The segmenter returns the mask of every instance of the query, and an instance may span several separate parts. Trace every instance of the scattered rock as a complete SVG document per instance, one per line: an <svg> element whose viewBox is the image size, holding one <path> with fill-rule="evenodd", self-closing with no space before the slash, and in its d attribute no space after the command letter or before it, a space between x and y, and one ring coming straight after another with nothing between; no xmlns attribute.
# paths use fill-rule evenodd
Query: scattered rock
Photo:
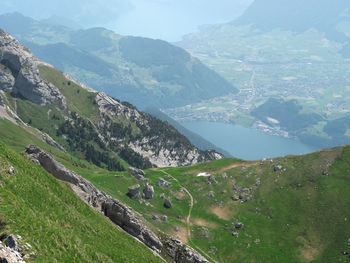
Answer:
<svg viewBox="0 0 350 263"><path fill-rule="evenodd" d="M14 175L15 174L15 170L13 166L10 166L8 172L10 175Z"/></svg>
<svg viewBox="0 0 350 263"><path fill-rule="evenodd" d="M180 231L179 227L176 226L175 229L176 232L179 232Z"/></svg>
<svg viewBox="0 0 350 263"><path fill-rule="evenodd" d="M232 232L232 236L234 237L238 237L239 236L238 232Z"/></svg>
<svg viewBox="0 0 350 263"><path fill-rule="evenodd" d="M243 223L239 222L240 223L236 223L235 226L236 229L241 229L243 227Z"/></svg>
<svg viewBox="0 0 350 263"><path fill-rule="evenodd" d="M274 166L274 170L275 172L280 171L282 170L282 166L280 165L276 165L278 166Z"/></svg>
<svg viewBox="0 0 350 263"><path fill-rule="evenodd" d="M199 230L199 235L201 238L208 239L209 237L209 232L208 228L204 227L201 227Z"/></svg>
<svg viewBox="0 0 350 263"><path fill-rule="evenodd" d="M245 202L249 201L250 197L249 194L245 193L243 193L239 195L239 199L243 201L244 202Z"/></svg>
<svg viewBox="0 0 350 263"><path fill-rule="evenodd" d="M152 218L152 220L157 221L159 220L159 217L155 215L153 215Z"/></svg>
<svg viewBox="0 0 350 263"><path fill-rule="evenodd" d="M348 244L350 247L350 237L348 240Z"/></svg>
<svg viewBox="0 0 350 263"><path fill-rule="evenodd" d="M260 239L258 239L254 240L255 245L256 244L259 244L260 243Z"/></svg>
<svg viewBox="0 0 350 263"><path fill-rule="evenodd" d="M234 201L238 201L239 199L237 196L233 196L230 198Z"/></svg>
<svg viewBox="0 0 350 263"><path fill-rule="evenodd" d="M145 180L144 175L145 177L145 174L143 170L132 167L129 167L128 170L131 174L134 177L139 180Z"/></svg>
<svg viewBox="0 0 350 263"><path fill-rule="evenodd" d="M166 222L168 219L169 218L165 215L164 214L161 218L162 221Z"/></svg>
<svg viewBox="0 0 350 263"><path fill-rule="evenodd" d="M210 246L209 251L210 254L216 254L216 253L218 249L214 246Z"/></svg>
<svg viewBox="0 0 350 263"><path fill-rule="evenodd" d="M167 208L171 208L172 206L171 200L169 199L165 199L164 203L164 207Z"/></svg>
<svg viewBox="0 0 350 263"><path fill-rule="evenodd" d="M153 186L152 186L147 183L146 182L145 187L143 190L143 197L146 199L152 199L154 195L154 190Z"/></svg>
<svg viewBox="0 0 350 263"><path fill-rule="evenodd" d="M214 198L215 197L215 193L212 191L210 191L209 194L209 198Z"/></svg>
<svg viewBox="0 0 350 263"><path fill-rule="evenodd" d="M171 183L167 181L162 178L159 178L156 183L156 186L159 187L165 186L166 187L170 187L171 185Z"/></svg>
<svg viewBox="0 0 350 263"><path fill-rule="evenodd" d="M227 174L226 173L222 173L221 176L221 178L225 180L226 178L227 180Z"/></svg>
<svg viewBox="0 0 350 263"><path fill-rule="evenodd" d="M176 201L181 201L181 198L177 197L176 198L175 197Z"/></svg>
<svg viewBox="0 0 350 263"><path fill-rule="evenodd" d="M128 188L128 192L127 194L131 199L135 199L139 197L140 195L140 185L138 184L133 186L132 186Z"/></svg>
<svg viewBox="0 0 350 263"><path fill-rule="evenodd" d="M216 184L217 184L217 182L214 176L212 176L212 175L208 177L208 179L211 183Z"/></svg>
<svg viewBox="0 0 350 263"><path fill-rule="evenodd" d="M125 176L121 175L116 175L113 177L118 178L123 178Z"/></svg>
<svg viewBox="0 0 350 263"><path fill-rule="evenodd" d="M163 192L160 196L161 199L165 199L165 194Z"/></svg>

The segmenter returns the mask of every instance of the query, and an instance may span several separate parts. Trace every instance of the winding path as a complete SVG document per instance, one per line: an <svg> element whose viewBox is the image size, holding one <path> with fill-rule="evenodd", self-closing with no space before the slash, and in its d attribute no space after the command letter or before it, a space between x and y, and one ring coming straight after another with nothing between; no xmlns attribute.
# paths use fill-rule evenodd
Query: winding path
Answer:
<svg viewBox="0 0 350 263"><path fill-rule="evenodd" d="M158 170L160 171L171 178L177 182L182 189L189 195L190 199L190 206L188 215L186 219L187 231L187 240L189 241L191 240L191 236L190 221L192 211L193 207L194 201L192 194L188 191L188 189L183 186L176 178L167 172L163 170ZM192 243L191 246L202 253L205 257L215 263L219 263L216 260L211 257L201 249L199 247Z"/></svg>

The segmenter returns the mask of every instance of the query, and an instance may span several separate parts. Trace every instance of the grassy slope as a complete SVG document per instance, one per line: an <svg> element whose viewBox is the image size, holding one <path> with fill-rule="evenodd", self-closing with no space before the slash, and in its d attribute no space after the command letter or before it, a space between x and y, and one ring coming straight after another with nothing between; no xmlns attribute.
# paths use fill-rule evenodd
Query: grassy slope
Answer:
<svg viewBox="0 0 350 263"><path fill-rule="evenodd" d="M1 182L0 193L1 199L0 210L7 224L7 232L14 232L19 234L32 245L36 254L30 262L162 262L157 258L145 247L125 233L119 230L107 219L99 213L94 211L85 204L64 184L59 182L41 168L22 157L0 143L0 176ZM9 175L7 172L9 165L15 166L16 175Z"/></svg>
<svg viewBox="0 0 350 263"><path fill-rule="evenodd" d="M349 258L340 254L350 249L347 245L347 241L350 236L350 147L344 147L302 156L292 156L276 159L271 163L265 160L264 164L243 162L233 159L227 159L191 167L164 169L177 178L181 184L189 190L195 199L191 220L192 237L188 244L196 246L220 262L339 262L350 262ZM129 200L125 195L128 185L137 183L127 175L123 178L116 178L110 174L89 176L87 177L100 188L121 199L145 215L145 218L155 226L169 233L186 238L185 229L186 225L184 220L178 220L177 215L187 218L189 199L187 195L177 202L174 197L180 195L178 183L168 178L174 185L169 189L160 189L155 186L155 198L149 202L152 206L141 205L137 200ZM234 182L237 186L254 188L251 200L243 204L231 200L232 195L237 194L233 189ZM216 175L217 185L207 185L208 179L193 176L201 171L206 171ZM162 201L158 196L163 192L172 197L174 207L168 210L162 207ZM167 178L160 170L148 170L147 174L152 184L160 177ZM233 238L234 224L239 221L245 224L239 232L239 238ZM169 216L168 222L156 222L150 219L153 214ZM278 162L287 170L283 172L274 172L273 168ZM229 178L225 180L219 176L225 169ZM261 181L261 187L253 186L258 177ZM215 198L209 198L209 191L215 192ZM175 226L181 227L180 234L174 231ZM238 167L227 169L235 162ZM323 171L328 171L330 176L323 175ZM259 244L253 243L256 239L260 240Z"/></svg>

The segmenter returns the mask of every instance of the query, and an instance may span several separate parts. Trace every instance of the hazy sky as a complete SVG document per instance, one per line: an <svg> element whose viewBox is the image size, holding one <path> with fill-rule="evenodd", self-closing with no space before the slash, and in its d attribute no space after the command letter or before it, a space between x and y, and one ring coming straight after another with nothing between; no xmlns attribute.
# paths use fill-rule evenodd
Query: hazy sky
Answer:
<svg viewBox="0 0 350 263"><path fill-rule="evenodd" d="M182 35L196 31L197 27L204 24L212 24L232 21L235 18L253 1L251 0L165 0L130 0L133 4L135 8L131 11L124 14L120 18L113 26L118 33L127 34L141 35L173 41L180 40Z"/></svg>
<svg viewBox="0 0 350 263"><path fill-rule="evenodd" d="M54 15L68 19L85 27L99 26L103 26L125 35L133 35L144 36L163 39L170 41L180 40L182 35L195 31L199 25L208 24L212 24L231 21L239 15L254 0L147 0L1 0L0 13L17 11L31 17L38 19L44 19Z"/></svg>

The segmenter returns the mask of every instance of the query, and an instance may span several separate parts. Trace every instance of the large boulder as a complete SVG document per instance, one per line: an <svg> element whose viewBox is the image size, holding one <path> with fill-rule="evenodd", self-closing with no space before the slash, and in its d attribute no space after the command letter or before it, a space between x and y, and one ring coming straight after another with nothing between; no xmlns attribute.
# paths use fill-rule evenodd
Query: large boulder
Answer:
<svg viewBox="0 0 350 263"><path fill-rule="evenodd" d="M135 199L139 197L140 195L140 185L138 184L133 186L132 186L128 188L128 192L127 194L131 199Z"/></svg>
<svg viewBox="0 0 350 263"><path fill-rule="evenodd" d="M153 186L152 186L147 183L146 183L144 188L143 191L143 198L148 199L152 199L154 195L154 190Z"/></svg>
<svg viewBox="0 0 350 263"><path fill-rule="evenodd" d="M172 207L172 203L170 199L165 199L164 203L164 207L167 208L171 208Z"/></svg>

